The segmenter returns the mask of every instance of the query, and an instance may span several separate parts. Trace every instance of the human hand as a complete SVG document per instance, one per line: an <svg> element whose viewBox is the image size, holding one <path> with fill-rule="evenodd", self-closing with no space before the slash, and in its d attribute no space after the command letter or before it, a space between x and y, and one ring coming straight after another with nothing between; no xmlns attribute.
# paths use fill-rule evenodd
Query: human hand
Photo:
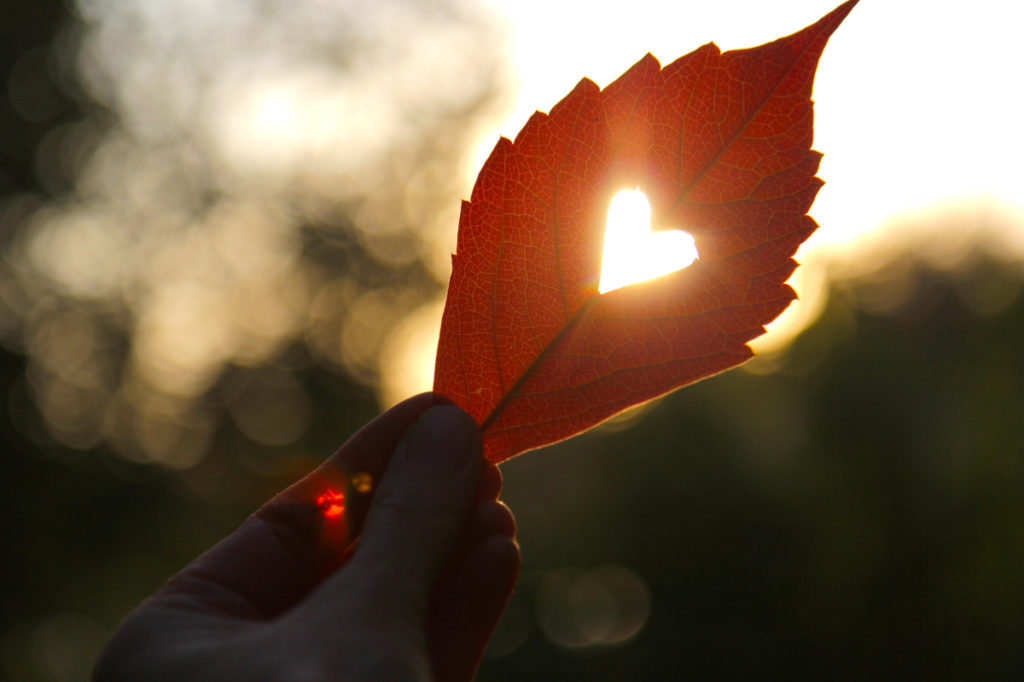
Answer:
<svg viewBox="0 0 1024 682"><path fill-rule="evenodd" d="M433 407L433 395L424 393L393 407L359 431L322 466L266 503L233 533L171 579L122 624L99 659L93 677L98 682L157 680L427 681L453 682L471 679L518 576L519 554L512 515L497 499L501 482L497 468L483 462L479 431L467 414L451 406ZM331 519L315 502L328 489L347 489L344 514ZM360 471L379 481L372 495L358 493L348 481Z"/></svg>

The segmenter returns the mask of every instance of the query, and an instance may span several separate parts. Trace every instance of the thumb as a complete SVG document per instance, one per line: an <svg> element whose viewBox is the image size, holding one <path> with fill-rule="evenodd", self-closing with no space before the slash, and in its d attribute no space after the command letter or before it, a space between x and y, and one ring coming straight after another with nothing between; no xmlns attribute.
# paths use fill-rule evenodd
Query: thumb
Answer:
<svg viewBox="0 0 1024 682"><path fill-rule="evenodd" d="M479 428L466 413L454 406L436 406L425 412L399 442L372 501L355 554L347 566L337 576L340 589L351 590L354 582L361 585L361 597L371 603L381 620L396 619L417 625L424 621L434 580L461 532L476 488L483 459Z"/></svg>

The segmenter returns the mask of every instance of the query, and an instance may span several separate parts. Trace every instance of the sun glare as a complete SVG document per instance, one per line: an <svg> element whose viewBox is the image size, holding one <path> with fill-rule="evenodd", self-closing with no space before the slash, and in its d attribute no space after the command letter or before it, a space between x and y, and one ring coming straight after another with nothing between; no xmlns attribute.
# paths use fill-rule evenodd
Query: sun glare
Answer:
<svg viewBox="0 0 1024 682"><path fill-rule="evenodd" d="M649 203L644 194L638 190L622 190L612 200L608 211L603 251L601 276L599 283L599 293L606 293L615 289L670 273L688 267L698 256L693 237L687 233L680 230L651 231L651 211Z"/></svg>

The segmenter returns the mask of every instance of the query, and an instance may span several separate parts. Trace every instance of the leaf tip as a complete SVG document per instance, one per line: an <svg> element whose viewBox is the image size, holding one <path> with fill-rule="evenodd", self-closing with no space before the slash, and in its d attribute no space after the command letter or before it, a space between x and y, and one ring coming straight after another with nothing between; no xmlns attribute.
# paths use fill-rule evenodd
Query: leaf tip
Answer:
<svg viewBox="0 0 1024 682"><path fill-rule="evenodd" d="M841 23L857 4L860 0L848 0L837 7L826 15L817 23L822 26L827 28L830 34Z"/></svg>

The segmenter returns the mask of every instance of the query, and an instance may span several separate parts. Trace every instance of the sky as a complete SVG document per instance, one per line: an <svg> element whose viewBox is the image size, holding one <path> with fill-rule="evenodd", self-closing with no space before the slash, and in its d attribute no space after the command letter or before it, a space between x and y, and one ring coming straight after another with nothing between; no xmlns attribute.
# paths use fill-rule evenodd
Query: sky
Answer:
<svg viewBox="0 0 1024 682"><path fill-rule="evenodd" d="M1024 173L1020 165L1024 136L1018 121L1024 100L1021 89L1012 81L1022 60L1017 34L1022 12L1015 4L981 0L973 3L906 0L862 0L832 37L821 61L815 85L815 147L826 154L819 174L827 181L812 212L825 225L815 242L843 242L878 228L895 215L953 199L981 199L1024 210ZM635 0L623 14L622 3L497 0L512 24L519 91L514 110L499 128L502 135L514 135L534 109L546 110L585 75L605 86L649 50L665 64L709 41L725 50L755 46L801 29L835 7L832 0L677 2Z"/></svg>

